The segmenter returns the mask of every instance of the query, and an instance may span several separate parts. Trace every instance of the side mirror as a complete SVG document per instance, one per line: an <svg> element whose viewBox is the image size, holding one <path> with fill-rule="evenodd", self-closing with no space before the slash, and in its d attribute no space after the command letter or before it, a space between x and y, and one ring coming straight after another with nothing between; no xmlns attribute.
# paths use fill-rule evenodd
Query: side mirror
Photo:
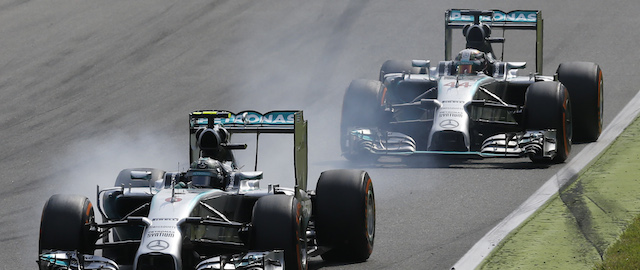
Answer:
<svg viewBox="0 0 640 270"><path fill-rule="evenodd" d="M513 69L522 69L526 68L526 62L507 62L507 68L508 70Z"/></svg>
<svg viewBox="0 0 640 270"><path fill-rule="evenodd" d="M152 177L152 172L150 171L131 171L130 173L131 179L136 179L149 181Z"/></svg>
<svg viewBox="0 0 640 270"><path fill-rule="evenodd" d="M412 65L413 67L428 68L430 67L430 60L412 60Z"/></svg>
<svg viewBox="0 0 640 270"><path fill-rule="evenodd" d="M430 60L412 60L412 66L415 67L419 67L420 69L419 74L428 74L428 72L430 68Z"/></svg>

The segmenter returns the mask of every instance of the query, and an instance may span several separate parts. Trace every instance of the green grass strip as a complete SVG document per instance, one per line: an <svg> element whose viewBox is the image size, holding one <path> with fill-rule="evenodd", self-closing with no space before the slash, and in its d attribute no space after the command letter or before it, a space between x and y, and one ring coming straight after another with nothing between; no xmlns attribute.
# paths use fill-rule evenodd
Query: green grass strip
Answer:
<svg viewBox="0 0 640 270"><path fill-rule="evenodd" d="M633 270L640 269L640 217L636 217L634 221L625 231L621 236L619 240L607 249L603 263L597 263L597 269L604 270Z"/></svg>
<svg viewBox="0 0 640 270"><path fill-rule="evenodd" d="M608 268L607 264L602 264L603 258L612 259L611 252L622 253L623 248L605 253L620 237L623 232L640 213L640 120L636 119L594 163L584 171L574 183L565 188L501 243L479 268L486 269L640 269L638 264L629 268ZM640 249L636 246L627 249L631 252L635 251L635 257L640 256ZM629 258L622 255L623 261Z"/></svg>

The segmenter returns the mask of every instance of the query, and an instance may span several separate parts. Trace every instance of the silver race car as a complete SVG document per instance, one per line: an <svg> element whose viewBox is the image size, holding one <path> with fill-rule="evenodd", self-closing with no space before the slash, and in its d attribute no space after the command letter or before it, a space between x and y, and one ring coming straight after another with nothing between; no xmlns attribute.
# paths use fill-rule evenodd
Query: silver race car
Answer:
<svg viewBox="0 0 640 270"><path fill-rule="evenodd" d="M560 64L553 76L542 76L542 17L539 11L522 10L507 12L496 10L447 10L445 16L445 60L432 67L430 60L386 61L381 67L379 80L354 80L346 91L343 102L341 128L341 147L343 156L350 160L377 160L379 156L405 156L426 154L461 155L487 157L528 157L535 162L564 162L570 154L572 141L587 142L596 141L601 133L603 106L603 84L602 71L597 64L586 62L572 62ZM504 55L505 37L492 37L494 29L506 30L534 30L536 34L536 71L520 77L518 72L526 67L526 62L505 62L493 52L493 44L501 44ZM461 29L466 42L464 50L452 59L452 29Z"/></svg>
<svg viewBox="0 0 640 270"><path fill-rule="evenodd" d="M307 124L301 112L289 111L275 111L264 114L253 111L247 111L236 114L225 111L195 111L190 114L190 167L187 171L167 172L156 169L127 169L120 172L113 188L98 189L96 206L102 218L102 223L97 222L94 213L94 205L84 195L53 195L44 206L40 229L38 265L40 270L49 269L83 270L96 269L174 270L187 269L307 269L307 257L321 255L324 260L356 262L367 260L373 250L375 231L375 200L372 182L367 172L358 170L334 170L322 172L315 190L307 190ZM237 133L256 134L256 143L260 134L291 134L294 138L294 162L295 184L291 189L275 185L259 188L263 173L259 171L241 172L236 163L233 151L246 149L247 145L231 143L231 136Z"/></svg>

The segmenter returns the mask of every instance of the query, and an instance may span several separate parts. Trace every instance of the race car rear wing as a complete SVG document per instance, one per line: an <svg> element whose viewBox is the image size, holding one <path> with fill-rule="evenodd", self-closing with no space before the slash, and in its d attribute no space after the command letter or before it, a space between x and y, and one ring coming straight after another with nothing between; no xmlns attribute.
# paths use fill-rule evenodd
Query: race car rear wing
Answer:
<svg viewBox="0 0 640 270"><path fill-rule="evenodd" d="M474 24L482 23L488 25L489 27L507 30L536 30L536 73L542 74L543 62L543 20L541 15L541 11L533 10L517 10L506 12L499 10L473 10L452 9L445 11L445 60L452 60L452 29L461 29L470 24ZM496 38L495 42L504 42L504 39L500 40Z"/></svg>
<svg viewBox="0 0 640 270"><path fill-rule="evenodd" d="M294 164L296 183L296 188L307 190L308 155L307 144L307 121L303 119L303 111L271 111L263 114L255 111L243 111L236 114L228 111L204 110L190 112L190 163L197 161L200 156L201 152L197 136L199 130L206 129L213 129L217 125L224 127L231 134L235 133L256 134L256 144L258 143L260 134L294 134ZM257 171L257 156L258 146L256 145L256 155L255 166Z"/></svg>

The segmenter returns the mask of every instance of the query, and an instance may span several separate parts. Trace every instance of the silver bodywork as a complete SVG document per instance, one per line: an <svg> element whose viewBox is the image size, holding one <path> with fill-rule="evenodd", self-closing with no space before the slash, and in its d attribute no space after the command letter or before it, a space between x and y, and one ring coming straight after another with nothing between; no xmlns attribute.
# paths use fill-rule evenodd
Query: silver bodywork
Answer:
<svg viewBox="0 0 640 270"><path fill-rule="evenodd" d="M412 74L396 73L386 74L384 78L385 86L394 80L411 81L430 81L437 85L437 99L423 98L412 102L392 104L386 112L395 113L408 107L419 108L425 112L420 116L409 120L396 119L391 123L396 125L421 123L425 126L422 130L428 133L427 149L419 149L416 141L412 136L396 131L382 130L376 127L353 127L349 132L347 146L355 152L364 150L375 155L403 156L433 154L478 156L485 157L520 157L530 155L536 155L546 158L554 158L556 151L556 131L552 129L544 130L525 130L501 133L490 136L483 140L480 148L471 146L472 136L470 128L472 120L487 123L495 123L506 126L510 129L518 129L518 124L511 114L521 112L523 107L510 105L486 89L487 85L515 82L522 84L530 84L537 81L552 81L553 77L543 76L533 76L517 77L517 70L524 67L525 63L496 63L494 77L483 74L463 75L447 75L452 73L450 61L443 61L439 68L430 68L428 74ZM438 149L433 135L442 132L452 132L463 134L463 146L455 150ZM499 73L499 68L517 67ZM479 100L475 99L479 94L490 98Z"/></svg>
<svg viewBox="0 0 640 270"><path fill-rule="evenodd" d="M552 159L557 153L557 133L555 129L532 130L525 127L521 118L523 111L524 89L535 82L558 80L552 76L542 76L542 39L543 20L539 11L531 10L519 10L508 12L497 10L466 10L452 9L445 12L445 59L432 68L430 60L412 60L413 71L391 72L381 70L382 98L378 97L384 114L382 124L374 126L352 126L343 131L343 156L357 156L361 154L400 156L435 154L489 157L512 157L533 156L537 158ZM524 76L518 76L518 71L526 67L526 62L503 62L493 55L492 43L502 43L504 53L504 37L491 38L489 27L504 30L535 30L536 57L535 72ZM471 28L484 35L483 44L472 44L467 34L467 48L477 48L485 53L489 63L485 73L458 74L452 58L452 30L460 29L464 32ZM423 85L422 92L413 100L388 100L400 83ZM515 104L504 99L513 86L520 91L522 100Z"/></svg>
<svg viewBox="0 0 640 270"><path fill-rule="evenodd" d="M139 224L145 226L140 240L133 265L138 265L138 259L147 256L169 256L173 258L173 269L183 269L182 263L182 247L185 240L203 240L217 241L223 245L242 245L242 241L238 238L237 229L248 225L234 222L213 207L207 204L208 200L231 195L239 196L258 197L279 193L293 195L293 189L289 189L271 186L266 189L260 189L259 180L262 176L260 172L238 172L239 184L234 188L233 182L228 190L191 188L177 189L165 187L163 183L164 179L155 180L155 187L149 188L114 188L103 190L103 192L118 190L125 196L143 196L152 195L149 213L147 217L129 217L116 226L125 226L133 224ZM284 268L284 254L280 249L271 251L255 251L239 252L230 256L216 256L202 261L194 268L198 270L221 269L248 269L252 267L258 267L275 270ZM39 256L39 264L49 269L78 269L91 270L95 269L114 270L120 269L120 265L110 259L94 255L80 254L74 251L52 251ZM202 211L206 208L212 216L211 221L219 222L220 227L208 227L194 225L203 219L193 215L197 211ZM310 208L303 216L308 221L310 214ZM116 225L117 222L106 222L105 226ZM139 171L132 171L132 175L143 173ZM102 245L108 246L111 242L105 241ZM189 224L195 224L189 229L185 229ZM305 191L301 196L308 196ZM242 179L247 177L252 179Z"/></svg>
<svg viewBox="0 0 640 270"><path fill-rule="evenodd" d="M309 225L312 209L310 192L299 187L306 186L306 122L299 111L278 111L265 114L251 112L253 118L233 119L234 123L226 123L233 132L254 133L289 133L295 135L296 151L296 184L294 188L285 188L273 184L261 189L262 171L240 172L232 158L223 161L223 168L229 179L227 186L220 188L198 188L179 181L186 172L167 172L154 180L152 171L132 170L129 175L132 180L143 180L149 183L147 187L129 185L99 190L97 194L98 202L97 206L105 223L91 224L92 229L100 232L101 238L95 248L118 253L125 247L135 247L132 265L125 265L124 269L158 269L152 266L143 266L154 260L165 262L162 269L180 270L185 269L205 270L216 269L253 269L276 270L285 269L284 250L249 250L242 234L250 231L251 223L246 216L248 211L250 217L253 205L260 197L276 194L283 194L295 197L301 206L301 221L304 232L313 234ZM108 258L90 254L81 254L76 251L49 250L39 255L38 262L40 269L65 270L118 270L124 266ZM204 130L221 123L218 118L213 116L217 113L233 115L227 112L199 111L192 113L191 129L193 135L198 130ZM207 245L212 250L220 250L219 254L212 252L212 257L200 258L188 268L184 265L185 245ZM114 214L114 201L116 197L122 200L140 200L139 206L121 217ZM201 142L196 142L196 136L192 136L191 161L195 161L200 155ZM270 114L287 117L280 122L268 122ZM140 234L129 230L133 227L143 228ZM317 252L317 248L309 244L309 253ZM249 122L256 117L266 117L254 123ZM142 215L144 209L148 209L148 214ZM234 129L237 123L243 124Z"/></svg>

